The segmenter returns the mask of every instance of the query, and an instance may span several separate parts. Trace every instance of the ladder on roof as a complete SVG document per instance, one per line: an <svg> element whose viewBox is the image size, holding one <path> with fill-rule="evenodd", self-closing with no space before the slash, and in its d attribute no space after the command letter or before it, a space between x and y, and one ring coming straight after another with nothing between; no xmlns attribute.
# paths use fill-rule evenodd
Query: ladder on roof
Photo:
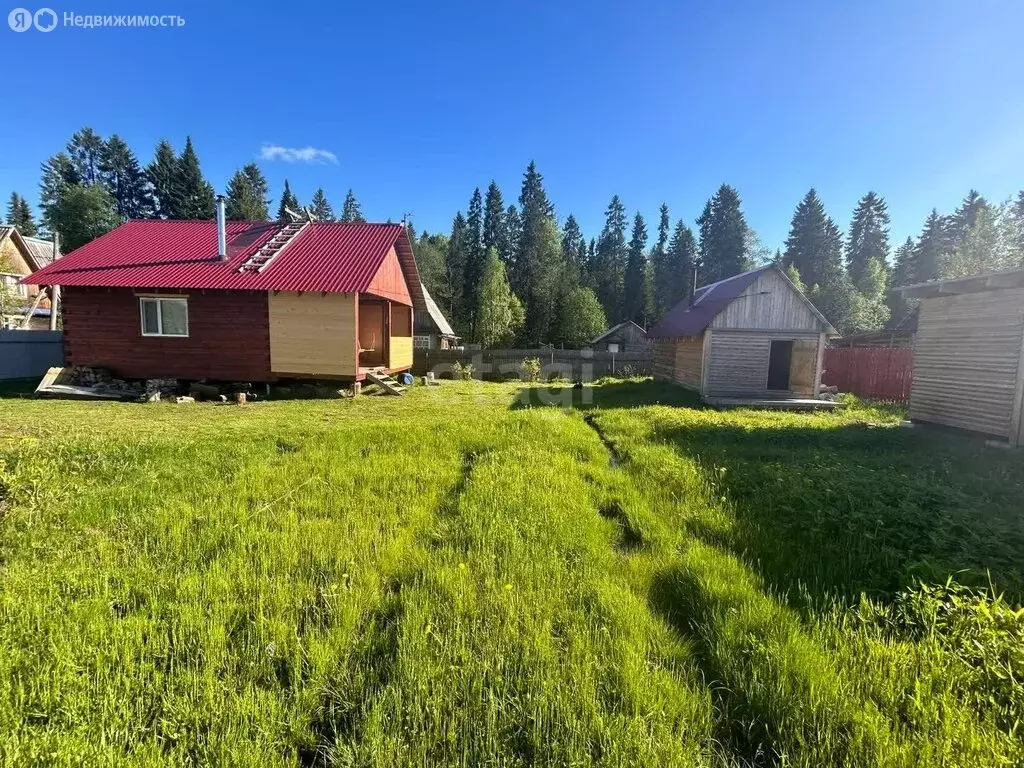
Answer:
<svg viewBox="0 0 1024 768"><path fill-rule="evenodd" d="M260 273L272 262L274 258L282 252L306 226L308 222L292 222L285 225L269 240L239 266L238 271L244 273Z"/></svg>

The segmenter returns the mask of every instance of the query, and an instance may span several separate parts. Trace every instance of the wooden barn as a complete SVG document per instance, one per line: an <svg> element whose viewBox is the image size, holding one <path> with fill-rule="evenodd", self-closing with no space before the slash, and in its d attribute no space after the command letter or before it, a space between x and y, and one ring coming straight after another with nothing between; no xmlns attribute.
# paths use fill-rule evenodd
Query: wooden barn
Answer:
<svg viewBox="0 0 1024 768"><path fill-rule="evenodd" d="M827 337L837 335L835 329L776 265L769 265L699 288L691 299L680 303L647 333L654 343L653 359L655 378L674 381L699 393L705 398L791 399L816 397L821 380L823 354Z"/></svg>
<svg viewBox="0 0 1024 768"><path fill-rule="evenodd" d="M625 321L610 328L600 335L589 342L588 346L596 351L613 352L626 355L650 352L651 342L643 328L633 321Z"/></svg>
<svg viewBox="0 0 1024 768"><path fill-rule="evenodd" d="M402 224L354 224L306 221L292 223L225 221L220 200L217 221L131 220L29 277L37 285L61 285L66 364L105 368L121 378L167 378L260 382L307 377L359 381L374 373L405 371L412 366L414 309L423 309L421 284L409 239Z"/></svg>
<svg viewBox="0 0 1024 768"><path fill-rule="evenodd" d="M898 289L908 298L920 299L917 332L914 342L914 369L910 400L910 416L913 421L940 424L996 437L1013 445L1024 445L1024 419L1021 414L1024 397L1024 268L1006 272L919 284Z"/></svg>

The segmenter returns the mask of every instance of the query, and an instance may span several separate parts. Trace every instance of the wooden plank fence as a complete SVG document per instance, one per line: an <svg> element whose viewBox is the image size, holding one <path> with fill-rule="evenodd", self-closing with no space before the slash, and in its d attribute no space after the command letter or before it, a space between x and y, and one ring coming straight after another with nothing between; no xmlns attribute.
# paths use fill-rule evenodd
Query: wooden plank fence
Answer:
<svg viewBox="0 0 1024 768"><path fill-rule="evenodd" d="M909 347L856 347L852 348L833 348L825 350L823 383L838 387L841 392L849 392L863 398L902 403L909 400L913 375L913 350Z"/></svg>
<svg viewBox="0 0 1024 768"><path fill-rule="evenodd" d="M538 358L542 365L542 379L558 376L572 380L590 381L605 376L651 376L653 369L651 350L631 350L627 353L613 355L605 351L559 349L536 349L438 350L415 350L413 372L422 375L432 370L439 378L451 377L454 363L473 365L474 377L492 380L515 379L523 359Z"/></svg>

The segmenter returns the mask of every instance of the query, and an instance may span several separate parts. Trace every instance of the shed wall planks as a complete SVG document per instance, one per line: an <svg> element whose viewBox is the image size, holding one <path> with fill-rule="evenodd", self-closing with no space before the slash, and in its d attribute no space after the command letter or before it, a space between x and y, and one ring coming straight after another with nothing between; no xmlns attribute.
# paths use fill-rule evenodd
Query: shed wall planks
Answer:
<svg viewBox="0 0 1024 768"><path fill-rule="evenodd" d="M910 402L910 417L915 420L926 421L1012 439L1011 427L1024 329L1024 288L923 299L921 303L917 334L914 347L914 374Z"/></svg>
<svg viewBox="0 0 1024 768"><path fill-rule="evenodd" d="M714 318L710 327L714 329L776 329L818 331L823 330L820 321L797 292L791 288L775 270L768 270L763 273L739 296Z"/></svg>
<svg viewBox="0 0 1024 768"><path fill-rule="evenodd" d="M703 337L681 337L675 338L654 339L653 348L653 370L656 378L673 381L694 389L699 389L701 385L703 349Z"/></svg>
<svg viewBox="0 0 1024 768"><path fill-rule="evenodd" d="M820 334L803 332L711 331L705 394L711 396L736 395L770 395L767 387L768 367L772 340L789 340L794 342L790 370L790 391L796 394L814 395L814 384L817 380Z"/></svg>
<svg viewBox="0 0 1024 768"><path fill-rule="evenodd" d="M356 294L333 294L281 292L269 294L270 360L274 374L298 374L336 376L356 376L355 334L356 330Z"/></svg>

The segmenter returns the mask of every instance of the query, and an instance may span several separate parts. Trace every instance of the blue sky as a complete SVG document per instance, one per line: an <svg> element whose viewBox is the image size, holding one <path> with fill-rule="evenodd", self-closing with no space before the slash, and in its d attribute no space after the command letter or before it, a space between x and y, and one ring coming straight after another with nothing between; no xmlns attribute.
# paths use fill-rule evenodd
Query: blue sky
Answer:
<svg viewBox="0 0 1024 768"><path fill-rule="evenodd" d="M646 216L652 233L661 201L690 224L722 181L738 187L750 223L772 248L783 243L794 206L812 184L843 229L859 196L873 188L889 200L894 240L917 232L931 207L950 211L971 186L997 201L1024 187L1024 99L1021 91L1024 2L706 2L402 2L370 3L294 0L288 3L100 2L85 0L52 8L82 14L179 14L186 26L166 29L74 29L17 33L0 26L0 49L7 64L7 109L0 125L0 196L18 190L36 204L40 164L82 126L121 134L147 163L157 140L166 136L179 150L187 133L195 140L205 174L220 191L235 168L260 157L263 145L327 150L337 162L260 161L276 199L286 176L303 202L322 184L336 208L352 186L371 220L412 214L417 227L446 231L456 210L465 207L473 188L495 178L511 203L528 160L536 159L560 218L574 212L588 237L597 234L612 193Z"/></svg>

